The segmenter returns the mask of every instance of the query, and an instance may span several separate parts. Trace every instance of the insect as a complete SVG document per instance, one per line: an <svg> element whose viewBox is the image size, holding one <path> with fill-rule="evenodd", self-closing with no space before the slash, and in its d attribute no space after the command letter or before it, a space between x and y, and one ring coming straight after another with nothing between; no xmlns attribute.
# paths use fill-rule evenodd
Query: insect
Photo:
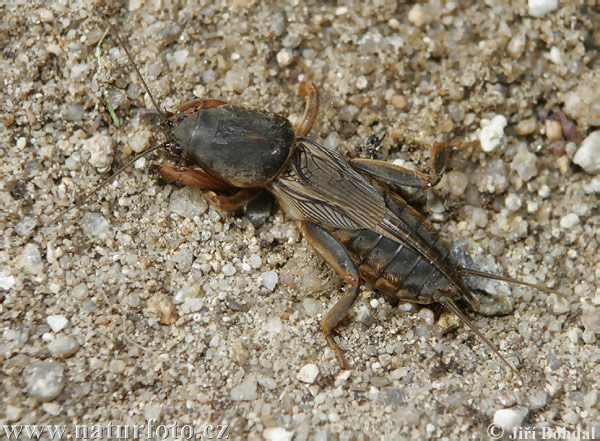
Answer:
<svg viewBox="0 0 600 441"><path fill-rule="evenodd" d="M231 210L246 204L265 190L272 193L286 213L292 217L308 242L348 285L347 290L321 321L321 328L341 367L345 369L348 364L334 337L334 331L358 299L361 285L364 281L389 297L420 304L440 303L455 314L518 376L518 372L483 335L456 305L456 301L464 300L477 310L480 304L465 283L464 276L484 277L523 285L550 292L545 288L518 280L461 266L442 241L438 232L421 214L389 187L400 186L428 189L436 185L444 174L454 145L450 143L436 143L432 149L430 175L369 158L347 160L306 137L317 118L319 103L318 89L312 84L303 83L299 91L306 101L304 114L295 128L284 116L263 110L206 98L195 99L181 104L176 113L161 112L126 46L116 35L161 117L166 141L137 156L75 205L80 205L91 195L142 156L161 149L182 160L185 165L153 164L150 169L164 178L203 189L206 200L218 209Z"/></svg>

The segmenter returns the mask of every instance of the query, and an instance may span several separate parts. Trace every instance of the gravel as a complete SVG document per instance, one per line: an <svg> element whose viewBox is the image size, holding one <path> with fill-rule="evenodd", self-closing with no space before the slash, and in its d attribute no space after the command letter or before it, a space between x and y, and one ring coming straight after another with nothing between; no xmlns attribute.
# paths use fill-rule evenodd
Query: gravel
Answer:
<svg viewBox="0 0 600 441"><path fill-rule="evenodd" d="M594 167L597 144L586 140L599 130L600 73L598 10L590 2L522 1L453 2L437 0L411 3L368 0L362 3L206 1L183 3L130 1L124 9L102 0L94 3L7 3L2 10L0 72L0 174L0 222L1 424L144 424L153 416L165 424L226 425L231 440L479 439L500 409L527 416L512 420L530 426L575 425L585 429L599 426L600 325L598 180ZM469 141L479 140L487 121L498 121L484 148L457 147L448 174L432 191L406 194L434 223L446 243L460 242L477 266L552 288L558 295L500 283L486 285L509 315L486 317L466 309L466 314L525 378L522 385L473 333L435 306L392 305L367 286L336 337L351 367L342 374L318 324L337 299L345 285L315 254L290 219L279 208L258 228L239 213L222 213L206 204L200 193L160 179L147 171L149 163L174 159L151 153L54 224L49 220L88 192L137 152L164 141L147 94L111 31L97 48L107 26L103 16L113 22L130 49L159 106L173 112L180 103L195 97L209 97L265 108L299 122L305 107L297 91L300 82L311 78L321 89L321 110L310 137L347 156L367 156L428 171L431 143L455 139ZM298 373L309 364L319 372L313 382L298 381ZM68 317L68 326L55 332L46 319L52 316ZM105 97L110 99L121 128L114 126ZM383 139L379 148L365 142L373 135Z"/></svg>

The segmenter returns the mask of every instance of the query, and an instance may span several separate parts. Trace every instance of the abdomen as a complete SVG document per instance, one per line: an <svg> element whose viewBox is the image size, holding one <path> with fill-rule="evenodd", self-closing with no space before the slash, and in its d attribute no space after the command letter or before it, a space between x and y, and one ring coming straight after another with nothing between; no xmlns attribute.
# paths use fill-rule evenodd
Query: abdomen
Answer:
<svg viewBox="0 0 600 441"><path fill-rule="evenodd" d="M425 304L434 302L434 294L452 289L452 284L437 267L411 247L370 230L337 230L331 232L346 248L364 280L383 293L398 299ZM432 249L449 268L457 268L457 263L435 229L424 217L396 195L387 195L391 198L386 201L389 210L406 224L415 235Z"/></svg>

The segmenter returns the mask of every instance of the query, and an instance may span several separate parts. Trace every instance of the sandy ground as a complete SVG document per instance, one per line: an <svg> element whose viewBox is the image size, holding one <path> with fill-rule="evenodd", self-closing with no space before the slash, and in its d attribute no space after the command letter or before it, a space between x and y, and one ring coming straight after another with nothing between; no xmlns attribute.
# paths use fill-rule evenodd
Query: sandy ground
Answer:
<svg viewBox="0 0 600 441"><path fill-rule="evenodd" d="M122 4L100 2L7 2L1 6L0 223L2 246L0 253L1 390L0 422L9 424L86 424L98 431L109 423L131 428L149 421L205 435L218 435L218 425L227 425L229 439L259 440L486 439L488 426L505 412L515 425L600 431L598 400L600 313L597 180L571 161L579 145L571 130L556 134L556 124L546 122L572 98L581 102L566 114L582 140L599 124L588 98L598 91L599 9L589 1L567 2L537 19L529 14L526 1L430 1L417 5L378 0L351 3L219 1L183 2L133 0ZM318 321L338 297L343 284L310 249L287 216L278 209L258 230L240 213L222 213L206 206L199 194L158 179L146 170L151 161L171 159L158 155L140 162L93 197L91 202L51 225L48 221L138 152L162 140L162 131L138 116L152 105L112 32L97 46L107 27L104 16L117 26L161 107L172 110L186 99L205 96L266 108L298 121L304 104L296 92L300 81L309 77L321 88L321 113L310 137L347 156L366 155L427 170L429 149L405 141L476 140L486 121L502 115L507 123L492 152L471 148L456 152L451 171L421 205L446 240L470 254L479 266L559 290L564 298L529 289L493 284L487 288L515 305L510 315L490 317L467 311L474 323L518 369L524 379L522 386L490 350L462 326L443 335L438 331L455 322L437 309L391 305L367 287L337 337L352 367L342 373L320 330ZM386 136L377 149L365 144L370 135ZM113 105L120 128L110 119L107 102Z"/></svg>

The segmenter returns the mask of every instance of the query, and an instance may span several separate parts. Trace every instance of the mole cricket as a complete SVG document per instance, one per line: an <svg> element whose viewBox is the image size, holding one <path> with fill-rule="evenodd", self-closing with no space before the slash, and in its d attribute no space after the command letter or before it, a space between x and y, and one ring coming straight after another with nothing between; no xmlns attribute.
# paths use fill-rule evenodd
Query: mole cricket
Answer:
<svg viewBox="0 0 600 441"><path fill-rule="evenodd" d="M464 276L487 278L525 286L553 294L551 289L512 278L481 271L459 264L433 225L394 190L395 185L429 190L440 182L456 143L437 143L432 146L430 173L423 173L378 160L357 158L349 160L307 138L318 114L319 94L315 84L302 82L299 93L306 99L303 116L295 128L286 117L269 111L209 98L198 98L182 103L175 112L161 111L129 51L119 35L115 34L158 113L166 141L139 154L89 193L52 219L54 223L72 209L80 206L99 190L138 160L157 150L164 150L184 165L152 164L150 170L169 180L201 189L208 203L221 210L233 210L250 202L265 190L273 194L283 209L294 221L307 241L348 285L341 297L322 319L320 326L342 369L348 368L348 364L334 337L337 326L357 301L362 283L366 282L387 297L423 305L439 303L457 316L466 325L521 379L519 372L475 326L456 305L456 301L464 300L475 310L479 310L479 302L465 283Z"/></svg>

